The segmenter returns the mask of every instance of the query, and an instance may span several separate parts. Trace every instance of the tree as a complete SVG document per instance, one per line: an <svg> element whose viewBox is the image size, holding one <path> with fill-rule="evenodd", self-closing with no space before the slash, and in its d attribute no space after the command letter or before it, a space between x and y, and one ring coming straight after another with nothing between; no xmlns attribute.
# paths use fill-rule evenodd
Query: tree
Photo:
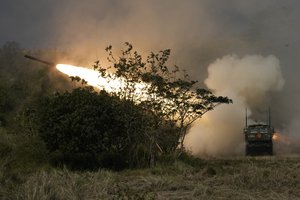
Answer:
<svg viewBox="0 0 300 200"><path fill-rule="evenodd" d="M170 53L169 49L156 53L152 53L148 56L146 61L142 61L142 56L133 50L133 46L129 43L125 43L127 49L122 52L121 56L117 60L113 54L111 45L105 49L108 53L108 60L112 65L107 68L101 66L100 61L96 61L94 67L105 77L113 80L118 79L121 83L122 89L115 88L112 94L131 101L149 111L154 116L156 120L153 125L157 129L167 123L174 127L179 126L177 133L177 138L179 142L181 150L183 150L185 137L189 128L194 121L200 118L207 112L214 109L217 106L223 103L233 103L228 97L216 96L210 91L206 89L196 87L197 81L189 80L189 76L185 71L181 71L177 65L172 68L166 65L169 58ZM151 134L151 140L159 146L157 137Z"/></svg>

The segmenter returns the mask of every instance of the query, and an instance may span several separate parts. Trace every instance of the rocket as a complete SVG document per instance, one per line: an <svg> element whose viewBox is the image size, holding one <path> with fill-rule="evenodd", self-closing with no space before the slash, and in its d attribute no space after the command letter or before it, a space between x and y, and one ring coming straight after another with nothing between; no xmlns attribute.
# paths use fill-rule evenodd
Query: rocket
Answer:
<svg viewBox="0 0 300 200"><path fill-rule="evenodd" d="M29 55L24 55L24 57L38 62L51 66L54 66L55 64L55 63L43 60Z"/></svg>

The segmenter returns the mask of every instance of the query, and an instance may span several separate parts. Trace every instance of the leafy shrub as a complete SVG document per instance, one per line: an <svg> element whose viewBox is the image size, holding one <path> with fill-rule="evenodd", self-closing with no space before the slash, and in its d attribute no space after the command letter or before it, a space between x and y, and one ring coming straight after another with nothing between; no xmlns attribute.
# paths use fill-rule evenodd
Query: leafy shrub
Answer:
<svg viewBox="0 0 300 200"><path fill-rule="evenodd" d="M121 100L117 97L113 97L104 92L98 93L89 88L78 88L70 92L58 93L51 97L45 98L39 105L37 110L36 121L41 137L45 142L49 151L51 152L51 157L53 162L58 165L65 164L75 169L79 169L103 167L116 169L120 169L129 166L134 167L138 162L139 157L134 154L136 146L142 143L146 144L148 141L144 134L147 128L148 121L145 112L128 100ZM142 161L143 163L148 162L147 159Z"/></svg>

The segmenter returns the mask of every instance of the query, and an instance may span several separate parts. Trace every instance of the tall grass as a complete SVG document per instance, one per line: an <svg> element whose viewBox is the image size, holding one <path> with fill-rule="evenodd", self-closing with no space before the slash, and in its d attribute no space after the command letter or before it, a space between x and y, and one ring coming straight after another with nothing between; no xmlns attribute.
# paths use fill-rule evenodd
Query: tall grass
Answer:
<svg viewBox="0 0 300 200"><path fill-rule="evenodd" d="M53 199L68 199L72 200L81 199L103 199L109 194L111 187L115 181L116 177L114 173L106 171L90 172L71 172L65 168L61 170L41 171L29 177L25 183L20 186L15 194L14 199L40 200Z"/></svg>
<svg viewBox="0 0 300 200"><path fill-rule="evenodd" d="M222 159L210 159L204 160L192 158L185 155L178 157L161 158L155 167L142 169L126 170L119 172L114 172L101 169L97 171L71 171L66 168L53 168L47 162L47 152L38 138L22 138L22 135L10 134L0 128L0 199L9 200L22 199L26 200L75 199L121 199L125 200L134 199L243 199L300 199L300 168L299 157L241 157Z"/></svg>
<svg viewBox="0 0 300 200"><path fill-rule="evenodd" d="M71 171L65 168L61 169L43 169L28 176L24 182L14 187L14 191L10 191L2 194L3 199L93 199L300 199L300 165L297 159L276 158L272 159L251 159L239 158L228 160L210 160L204 161L203 165L198 167L189 165L181 161L179 161L170 166L163 165L152 168L144 169L128 170L117 172L102 170L91 172L77 172Z"/></svg>

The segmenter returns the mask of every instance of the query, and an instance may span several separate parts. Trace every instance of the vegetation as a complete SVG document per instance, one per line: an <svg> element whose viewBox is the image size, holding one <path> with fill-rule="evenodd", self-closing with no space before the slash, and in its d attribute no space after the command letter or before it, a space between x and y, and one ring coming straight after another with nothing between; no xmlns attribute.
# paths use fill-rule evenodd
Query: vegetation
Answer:
<svg viewBox="0 0 300 200"><path fill-rule="evenodd" d="M20 137L35 141L45 149L44 154L48 157L47 161L56 166L66 165L72 169L95 169L101 167L119 170L125 168L154 166L157 159L176 152L179 142L183 153L183 143L186 132L190 124L197 118L220 103L230 103L229 99L225 97L216 97L207 90L194 88L196 81L189 81L186 74L181 78L176 77L180 72L177 66L173 72L166 64L171 50L162 51L157 54L151 53L144 62L141 55L133 51L132 45L126 43L127 49L122 52L121 56L116 60L113 54L111 46L106 49L109 55L108 59L113 66L106 68L101 67L98 60L93 67L100 71L102 75L111 79L118 78L123 86L121 90L116 89L109 93L105 91L95 92L92 88L88 87L74 89L60 77L48 68L24 59L23 55L27 53L33 53L37 55L50 54L55 58L59 56L50 51L46 52L40 51L31 52L20 48L18 44L13 42L9 42L0 49L1 74L0 79L0 124L6 132L12 133L16 138ZM75 77L71 79L87 83ZM142 84L143 88L137 88Z"/></svg>
<svg viewBox="0 0 300 200"><path fill-rule="evenodd" d="M98 93L89 88L79 88L70 92L58 93L54 96L46 97L35 111L36 123L41 137L45 142L48 149L58 162L63 162L60 164L70 164L72 168L95 168L104 167L114 169L121 169L125 167L143 167L147 162L138 157L148 158L147 153L142 149L149 143L149 139L144 135L148 128L148 125L151 120L140 108L129 101L121 101L119 98L110 96L104 91ZM131 122L129 127L127 121Z"/></svg>
<svg viewBox="0 0 300 200"><path fill-rule="evenodd" d="M59 90L71 89L73 86L55 71L43 65L29 61L22 56L25 54L34 54L43 57L53 56L54 61L59 55L65 57L64 53L49 50L47 51L35 50L35 51L23 49L15 42L7 42L0 50L0 126L8 127L15 124L14 118L18 115L19 112L32 102L45 95L47 95Z"/></svg>
<svg viewBox="0 0 300 200"><path fill-rule="evenodd" d="M166 66L171 51L167 50L156 53L151 53L145 62L129 43L118 59L113 55L111 47L107 48L111 69L104 69L97 61L94 67L106 76L121 78L125 90L115 90L110 93L104 91L98 92L88 87L77 88L52 69L24 59L23 54L32 54L43 57L65 58L67 53L48 50L38 50L32 51L20 48L18 44L10 42L0 48L0 199L299 199L300 186L299 181L300 168L296 158L282 158L278 157L211 159L205 160L194 157L185 152L182 145L187 131L192 122L221 103L231 103L230 99L223 97L217 97L205 89L197 89L195 81L190 81L185 71L180 71L178 67L170 68ZM138 92L137 85L142 84L148 85L143 89L147 96Z"/></svg>
<svg viewBox="0 0 300 200"><path fill-rule="evenodd" d="M85 172L71 171L65 168L61 169L39 170L27 175L22 174L23 181L19 185L15 185L11 188L3 187L0 188L0 199L22 199L26 200L51 199L158 199L233 199L241 200L256 199L271 199L276 200L299 199L300 186L299 185L299 178L300 170L298 162L298 158L278 158L262 157L260 158L234 158L226 160L203 160L194 165L191 165L181 161L177 161L171 165L157 165L156 167L145 169L127 170L120 172L115 172L104 170L100 170L92 172Z"/></svg>
<svg viewBox="0 0 300 200"><path fill-rule="evenodd" d="M208 90L195 88L196 81L190 81L185 73L182 78L176 76L181 73L177 66L172 72L166 65L171 50L162 51L158 54L151 53L145 63L137 52L132 52L132 46L126 42L127 48L118 60L114 58L111 46L106 49L109 55L108 60L113 64L107 69L101 67L99 61L95 63L94 68L99 70L103 76L112 80L117 79L121 84L121 89L115 88L110 92L103 90L96 92L90 87L79 88L69 91L52 94L48 92L30 101L18 114L18 125L25 135L40 138L44 142L48 152L49 162L57 166L65 165L72 169L96 169L100 167L118 170L126 168L130 168L154 166L158 158L170 154L174 156L180 143L180 153L184 152L183 144L186 133L192 122L200 117L205 113L221 103L228 103L232 101L226 97L216 97ZM70 77L74 80L84 83L86 82L77 77Z"/></svg>
<svg viewBox="0 0 300 200"><path fill-rule="evenodd" d="M185 71L181 71L177 65L172 68L166 65L170 55L170 49L164 50L157 53L151 53L144 62L142 57L138 52L133 50L133 46L129 43L125 43L128 48L122 52L120 57L116 59L112 51L112 46L105 48L109 55L107 59L111 63L111 67L102 67L99 60L95 63L94 68L98 70L103 76L113 80L117 79L121 81L122 91L117 88L110 93L124 99L133 101L153 115L158 119L154 124L157 128L163 123L168 122L171 126L178 125L177 140L179 142L181 151L183 151L184 140L188 130L192 123L206 113L221 103L233 103L228 97L217 96L213 95L211 91L205 89L196 87L197 81L190 80L188 75ZM151 135L152 141L156 141L156 137ZM176 144L173 149L177 148ZM141 85L143 86L141 90Z"/></svg>

